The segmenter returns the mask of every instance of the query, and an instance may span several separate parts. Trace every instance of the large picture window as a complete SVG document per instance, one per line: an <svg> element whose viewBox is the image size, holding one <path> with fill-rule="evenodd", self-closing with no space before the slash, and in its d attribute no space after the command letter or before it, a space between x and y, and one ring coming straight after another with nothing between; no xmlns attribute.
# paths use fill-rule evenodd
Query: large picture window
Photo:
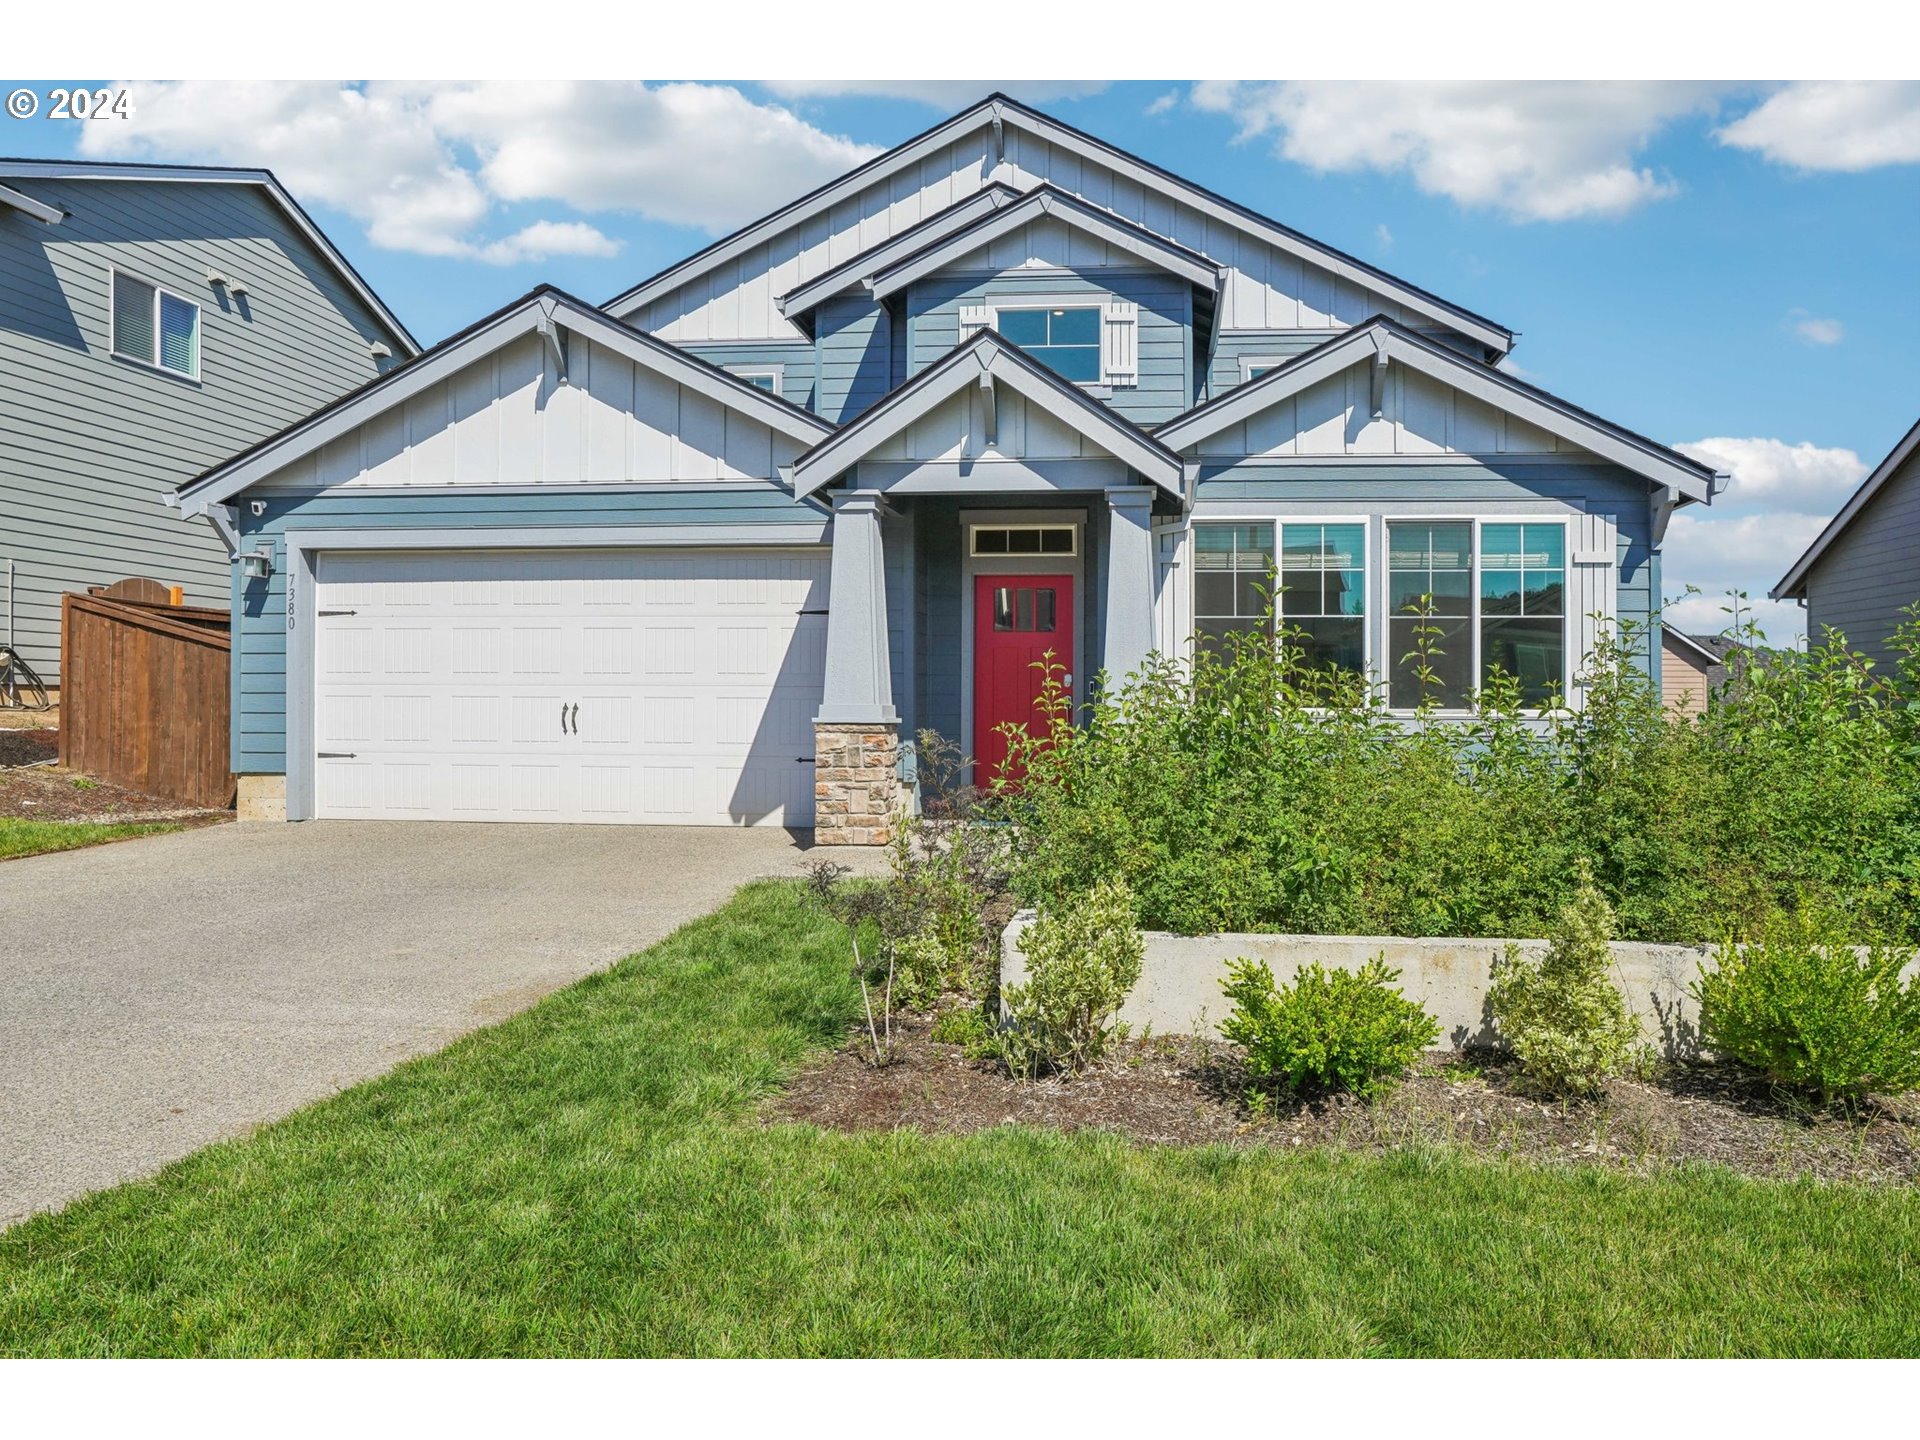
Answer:
<svg viewBox="0 0 1920 1440"><path fill-rule="evenodd" d="M1101 309L1097 304L1082 307L1000 308L997 314L997 332L1069 381L1096 382L1102 379Z"/></svg>
<svg viewBox="0 0 1920 1440"><path fill-rule="evenodd" d="M116 355L189 378L199 378L199 305L117 270L112 275L112 351Z"/></svg>
<svg viewBox="0 0 1920 1440"><path fill-rule="evenodd" d="M1293 642L1303 651L1308 665L1322 669L1363 672L1366 664L1365 619L1366 610L1365 543L1366 526L1359 523L1287 523L1283 524L1280 570L1280 614Z"/></svg>

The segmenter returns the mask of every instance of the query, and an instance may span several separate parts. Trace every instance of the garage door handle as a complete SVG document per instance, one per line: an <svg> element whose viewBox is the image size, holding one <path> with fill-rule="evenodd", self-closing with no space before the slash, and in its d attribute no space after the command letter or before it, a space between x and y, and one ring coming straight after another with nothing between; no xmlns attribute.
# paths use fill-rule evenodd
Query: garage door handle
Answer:
<svg viewBox="0 0 1920 1440"><path fill-rule="evenodd" d="M577 716L578 717L579 706L576 702L572 707L572 733L578 734Z"/></svg>
<svg viewBox="0 0 1920 1440"><path fill-rule="evenodd" d="M350 616L358 615L355 609L323 609L316 612L319 617Z"/></svg>
<svg viewBox="0 0 1920 1440"><path fill-rule="evenodd" d="M340 758L352 759L357 757L356 752L317 752L317 758L323 759Z"/></svg>
<svg viewBox="0 0 1920 1440"><path fill-rule="evenodd" d="M568 733L567 717L568 707L565 701L561 703L560 710L560 730L563 735Z"/></svg>

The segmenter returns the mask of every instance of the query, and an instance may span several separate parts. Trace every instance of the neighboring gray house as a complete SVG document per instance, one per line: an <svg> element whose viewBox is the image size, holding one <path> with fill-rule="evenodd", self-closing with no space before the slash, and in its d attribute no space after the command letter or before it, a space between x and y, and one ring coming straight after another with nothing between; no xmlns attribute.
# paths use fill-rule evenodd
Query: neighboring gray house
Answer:
<svg viewBox="0 0 1920 1440"><path fill-rule="evenodd" d="M1770 594L1776 599L1798 599L1806 606L1809 640L1817 644L1829 628L1844 635L1848 644L1885 667L1892 663L1891 636L1903 619L1902 608L1920 602L1920 423L1916 423L1872 472Z"/></svg>
<svg viewBox="0 0 1920 1440"><path fill-rule="evenodd" d="M822 839L870 844L886 835L902 737L928 727L952 738L989 775L1004 753L995 727L1032 717L1037 659L1050 651L1078 700L1101 672L1121 681L1146 658L1269 624L1263 593L1279 580L1285 613L1323 664L1362 672L1398 707L1419 699L1405 656L1423 596L1434 597L1444 707L1462 716L1495 666L1517 676L1529 697L1582 703L1582 658L1613 619L1649 620L1660 594L1658 548L1674 507L1711 500L1715 472L1500 370L1510 330L1000 95L991 97L598 307L544 287L181 489L181 509L234 526L245 578L236 594L234 758L246 815L816 826ZM1644 624L1640 663L1658 683L1661 647Z"/></svg>
<svg viewBox="0 0 1920 1440"><path fill-rule="evenodd" d="M413 339L268 171L254 170L0 159L0 641L11 641L50 684L58 681L60 594L138 574L180 586L199 604L228 603L227 550L204 521L190 523L163 503L177 484L419 352Z"/></svg>

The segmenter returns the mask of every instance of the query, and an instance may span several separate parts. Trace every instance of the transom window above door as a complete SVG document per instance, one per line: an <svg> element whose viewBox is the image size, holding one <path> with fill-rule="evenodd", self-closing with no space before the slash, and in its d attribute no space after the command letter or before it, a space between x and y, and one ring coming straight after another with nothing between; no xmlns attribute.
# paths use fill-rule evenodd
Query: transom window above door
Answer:
<svg viewBox="0 0 1920 1440"><path fill-rule="evenodd" d="M1001 301L997 308L997 333L1047 365L1067 380L1086 383L1102 380L1101 305L1091 303L1085 306L1014 308Z"/></svg>
<svg viewBox="0 0 1920 1440"><path fill-rule="evenodd" d="M971 553L975 556L1014 556L1029 555L1070 556L1076 553L1076 529L1070 523L1020 526L998 526L978 525L971 527Z"/></svg>

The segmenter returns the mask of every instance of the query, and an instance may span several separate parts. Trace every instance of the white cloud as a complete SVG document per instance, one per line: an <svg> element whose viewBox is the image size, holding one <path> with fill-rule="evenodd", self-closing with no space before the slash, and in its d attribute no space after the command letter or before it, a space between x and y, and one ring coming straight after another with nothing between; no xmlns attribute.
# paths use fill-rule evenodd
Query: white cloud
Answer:
<svg viewBox="0 0 1920 1440"><path fill-rule="evenodd" d="M1738 607L1740 625L1750 621L1758 627L1764 640L1775 645L1792 645L1805 637L1806 613L1796 602L1772 600L1750 592L1746 600L1738 601L1725 595L1691 595L1673 599L1664 607L1661 619L1689 635L1719 635L1736 626L1734 611Z"/></svg>
<svg viewBox="0 0 1920 1440"><path fill-rule="evenodd" d="M994 81L990 80L808 80L763 81L764 88L782 97L794 99L863 96L914 101L937 108L958 111L997 91L1037 106L1055 100L1080 98L1103 91L1109 82L1066 80Z"/></svg>
<svg viewBox="0 0 1920 1440"><path fill-rule="evenodd" d="M1831 346L1840 344L1844 340L1845 332L1842 322L1836 319L1813 316L1803 309L1796 309L1789 312L1788 323L1793 333L1805 343L1818 346Z"/></svg>
<svg viewBox="0 0 1920 1440"><path fill-rule="evenodd" d="M80 149L87 155L270 166L298 197L324 203L360 219L375 246L506 264L553 255L611 255L616 243L585 222L541 220L504 239L486 239L484 225L501 202L553 201L581 211L620 211L720 233L869 159L876 149L821 131L778 106L755 103L731 87L699 84L642 85L636 82L378 82L359 87L327 82L164 81L139 83L133 120L82 128Z"/></svg>
<svg viewBox="0 0 1920 1440"><path fill-rule="evenodd" d="M1382 251L1388 251L1393 247L1394 237L1389 227L1385 223L1381 223L1376 226L1375 237L1378 248Z"/></svg>
<svg viewBox="0 0 1920 1440"><path fill-rule="evenodd" d="M1887 165L1920 163L1920 81L1813 82L1793 82L1774 93L1753 110L1714 133L1722 143L1760 153L1771 161L1808 170L1860 171Z"/></svg>
<svg viewBox="0 0 1920 1440"><path fill-rule="evenodd" d="M1276 154L1319 171L1408 173L1423 191L1451 198L1464 206L1495 209L1521 221L1613 217L1678 192L1677 182L1635 162L1639 154L1663 126L1712 103L1715 87L1671 82L1427 82L1423 83L1288 81L1284 82L1207 82L1193 87L1194 104L1236 118L1242 140L1273 134Z"/></svg>
<svg viewBox="0 0 1920 1440"><path fill-rule="evenodd" d="M1730 475L1728 489L1713 502L1715 512L1785 501L1802 510L1831 515L1866 475L1868 467L1852 449L1819 447L1807 442L1792 444L1773 438L1711 437L1674 446L1681 452Z"/></svg>
<svg viewBox="0 0 1920 1440"><path fill-rule="evenodd" d="M1159 117L1172 112L1179 103L1179 91L1169 91L1157 97L1146 107L1144 114L1149 117Z"/></svg>

